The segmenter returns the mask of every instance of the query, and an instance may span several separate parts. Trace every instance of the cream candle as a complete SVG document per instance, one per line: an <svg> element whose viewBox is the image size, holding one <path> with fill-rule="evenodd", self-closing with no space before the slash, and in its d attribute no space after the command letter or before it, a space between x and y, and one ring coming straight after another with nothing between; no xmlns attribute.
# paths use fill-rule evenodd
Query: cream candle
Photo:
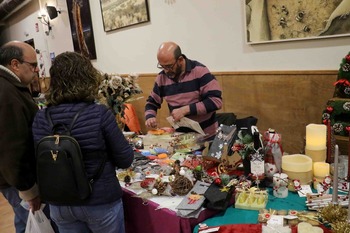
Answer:
<svg viewBox="0 0 350 233"><path fill-rule="evenodd" d="M293 180L299 180L301 185L307 184L311 184L313 176L312 169L312 159L309 157L305 155L299 154L296 154L292 155L288 155L282 156L282 172L286 174L289 178L289 184L288 189L291 191L295 191L293 183Z"/></svg>
<svg viewBox="0 0 350 233"><path fill-rule="evenodd" d="M306 149L311 150L322 150L326 149L327 137L327 126L323 124L310 124L306 126Z"/></svg>
<svg viewBox="0 0 350 233"><path fill-rule="evenodd" d="M315 177L321 177L323 178L329 175L330 173L330 164L325 162L315 162L313 165L313 172Z"/></svg>
<svg viewBox="0 0 350 233"><path fill-rule="evenodd" d="M324 178L330 174L330 164L325 162L317 162L313 163L313 169L314 181L313 186L316 190L318 184L323 182Z"/></svg>

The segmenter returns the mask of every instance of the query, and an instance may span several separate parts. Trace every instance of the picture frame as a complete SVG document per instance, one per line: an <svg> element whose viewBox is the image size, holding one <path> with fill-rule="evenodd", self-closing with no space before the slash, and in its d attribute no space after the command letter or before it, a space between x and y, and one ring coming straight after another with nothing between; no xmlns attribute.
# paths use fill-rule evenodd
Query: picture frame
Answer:
<svg viewBox="0 0 350 233"><path fill-rule="evenodd" d="M87 57L91 60L97 59L95 44L93 29L92 25L92 21L90 9L89 0L82 0L78 1L72 0L66 0L67 4L67 11L68 13L72 39L73 43L74 51L82 54Z"/></svg>
<svg viewBox="0 0 350 233"><path fill-rule="evenodd" d="M101 10L104 28L104 31L107 32L135 25L148 22L150 21L148 5L148 0L100 0Z"/></svg>
<svg viewBox="0 0 350 233"><path fill-rule="evenodd" d="M245 16L245 21L246 43L251 44L278 42L297 40L329 38L346 36L350 36L350 17L348 13L350 10L350 5L347 0L312 0L304 1L286 0L282 1L276 0L242 0L244 6Z"/></svg>

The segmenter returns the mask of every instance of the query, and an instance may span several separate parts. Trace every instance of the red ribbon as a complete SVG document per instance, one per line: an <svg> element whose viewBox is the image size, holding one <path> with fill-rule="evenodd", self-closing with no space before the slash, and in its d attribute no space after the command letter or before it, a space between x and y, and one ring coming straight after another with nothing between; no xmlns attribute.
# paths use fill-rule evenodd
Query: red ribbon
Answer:
<svg viewBox="0 0 350 233"><path fill-rule="evenodd" d="M341 79L337 81L334 83L334 87L335 86L339 84L345 86L350 86L350 82L348 80L344 79Z"/></svg>

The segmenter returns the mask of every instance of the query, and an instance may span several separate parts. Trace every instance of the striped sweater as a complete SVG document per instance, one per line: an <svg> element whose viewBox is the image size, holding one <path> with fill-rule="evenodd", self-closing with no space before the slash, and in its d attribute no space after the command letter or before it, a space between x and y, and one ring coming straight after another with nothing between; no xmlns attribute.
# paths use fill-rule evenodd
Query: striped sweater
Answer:
<svg viewBox="0 0 350 233"><path fill-rule="evenodd" d="M166 100L170 112L174 109L179 108L186 105L190 105L190 114L185 117L187 117L198 122L207 135L206 138L212 137L216 132L218 125L216 118L215 112L221 108L222 106L221 88L214 75L211 74L207 67L200 63L186 58L186 69L185 73L177 83L172 79L167 77L163 71L160 72L157 77L153 88L147 100L145 108L145 116L146 120L157 115L157 110L160 108L164 98Z"/></svg>

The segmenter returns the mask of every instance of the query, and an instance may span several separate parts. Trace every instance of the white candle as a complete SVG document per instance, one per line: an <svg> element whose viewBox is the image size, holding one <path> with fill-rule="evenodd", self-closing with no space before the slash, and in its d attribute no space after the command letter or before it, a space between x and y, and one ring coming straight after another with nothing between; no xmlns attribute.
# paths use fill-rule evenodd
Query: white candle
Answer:
<svg viewBox="0 0 350 233"><path fill-rule="evenodd" d="M338 145L335 145L335 149L334 164L333 179L332 202L333 204L337 204L338 202L338 167L339 153L339 149Z"/></svg>
<svg viewBox="0 0 350 233"><path fill-rule="evenodd" d="M284 173L277 173L273 175L273 195L278 198L286 198L288 195L288 189L287 187L289 182L288 179L288 175Z"/></svg>
<svg viewBox="0 0 350 233"><path fill-rule="evenodd" d="M311 150L322 150L326 149L327 137L327 126L323 124L310 124L306 126L306 149Z"/></svg>
<svg viewBox="0 0 350 233"><path fill-rule="evenodd" d="M330 171L330 164L325 162L315 162L313 165L314 172L313 172L315 177L322 178L323 178L329 175Z"/></svg>

